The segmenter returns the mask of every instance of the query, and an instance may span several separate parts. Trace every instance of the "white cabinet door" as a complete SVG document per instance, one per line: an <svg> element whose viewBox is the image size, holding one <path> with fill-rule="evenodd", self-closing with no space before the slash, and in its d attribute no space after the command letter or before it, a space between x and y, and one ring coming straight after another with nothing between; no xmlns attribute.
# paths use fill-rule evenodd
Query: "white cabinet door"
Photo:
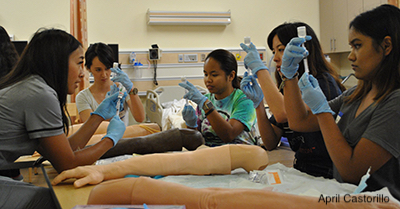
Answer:
<svg viewBox="0 0 400 209"><path fill-rule="evenodd" d="M347 8L348 10L347 0L334 0L333 10L334 20L334 27L333 48L333 52L340 52L349 51L348 42L348 15Z"/></svg>
<svg viewBox="0 0 400 209"><path fill-rule="evenodd" d="M333 44L333 31L334 27L333 20L333 8L332 10L333 5L333 1L331 0L320 0L320 5L319 3L320 9L320 35L319 39L321 43L322 48L325 53L331 52L333 49L332 42Z"/></svg>
<svg viewBox="0 0 400 209"><path fill-rule="evenodd" d="M348 36L348 14L347 10L348 4L347 0L320 0L320 38L322 47L325 53L349 51L347 36ZM362 7L362 4L359 6Z"/></svg>

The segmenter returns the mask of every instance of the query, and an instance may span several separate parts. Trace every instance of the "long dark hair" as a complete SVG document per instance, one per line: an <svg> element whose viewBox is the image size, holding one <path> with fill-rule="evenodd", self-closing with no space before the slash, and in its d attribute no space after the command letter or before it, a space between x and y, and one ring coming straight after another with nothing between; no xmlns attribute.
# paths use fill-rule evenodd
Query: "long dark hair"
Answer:
<svg viewBox="0 0 400 209"><path fill-rule="evenodd" d="M99 42L98 43L92 44L90 45L85 54L85 65L88 69L91 67L93 59L97 56L102 64L103 63L106 67L108 69L112 67L114 62L113 51L111 47L103 43Z"/></svg>
<svg viewBox="0 0 400 209"><path fill-rule="evenodd" d="M17 63L19 56L15 48L10 39L9 35L5 29L1 26L0 27L0 78L1 78L8 73L14 68Z"/></svg>
<svg viewBox="0 0 400 209"><path fill-rule="evenodd" d="M400 30L400 9L391 5L382 5L374 9L363 13L362 13L356 17L350 23L349 28L354 30L364 35L372 38L374 47L378 52L378 48L386 36L390 36L392 44L392 51L381 61L380 65L376 71L372 72L371 80L359 80L357 87L353 94L348 97L348 102L352 102L360 99L370 91L372 87L372 83L376 84L378 92L374 100L379 102L394 90L400 88Z"/></svg>
<svg viewBox="0 0 400 209"><path fill-rule="evenodd" d="M311 36L313 38L309 41L305 42L305 46L308 50L309 54L307 58L309 68L309 72L315 77L322 75L328 84L328 79L325 73L329 73L335 80L340 89L344 92L345 87L342 85L338 75L333 66L326 60L319 41L315 33L311 27L307 24L302 22L295 22L293 23L284 23L278 26L271 31L267 39L269 48L273 51L273 39L276 34L281 43L286 46L290 41L293 37L298 37L297 32L297 27L301 26L305 26L307 35ZM300 62L298 71L300 77L304 72L304 66L303 62ZM275 73L275 77L279 86L282 80L277 71Z"/></svg>
<svg viewBox="0 0 400 209"><path fill-rule="evenodd" d="M210 58L212 58L218 62L221 69L225 72L226 76L227 76L233 71L235 72L235 76L233 80L232 79L232 84L233 88L239 89L240 88L240 84L241 78L238 78L237 74L237 70L238 68L236 59L234 55L230 52L226 50L222 49L218 49L214 50L208 54L205 60L206 61Z"/></svg>
<svg viewBox="0 0 400 209"><path fill-rule="evenodd" d="M34 35L22 54L20 60L17 65L6 77L7 78L0 81L0 89L2 89L25 79L33 75L38 75L42 77L48 85L56 91L60 105L64 127L64 131L68 134L68 119L65 113L66 111L66 104L68 88L69 55L81 46L80 42L71 35L62 30L56 29L39 29Z"/></svg>

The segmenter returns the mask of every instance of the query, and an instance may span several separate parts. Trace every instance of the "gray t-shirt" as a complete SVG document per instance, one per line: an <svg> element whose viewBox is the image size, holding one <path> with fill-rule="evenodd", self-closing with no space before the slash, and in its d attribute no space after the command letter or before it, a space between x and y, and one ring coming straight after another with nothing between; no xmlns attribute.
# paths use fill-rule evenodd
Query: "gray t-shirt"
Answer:
<svg viewBox="0 0 400 209"><path fill-rule="evenodd" d="M60 104L56 92L50 87L46 83L39 75L34 75L24 80L8 87L0 90L0 166L5 164L14 162L19 156L33 154L37 147L39 138L54 136L64 134Z"/></svg>
<svg viewBox="0 0 400 209"><path fill-rule="evenodd" d="M388 187L395 184L398 188L397 180L393 179L393 183L391 177L400 176L400 161L399 157L400 149L400 142L399 138L400 134L400 130L399 126L400 122L400 89L395 90L385 97L381 102L372 104L368 107L355 118L355 115L361 101L353 102L349 104L344 102L344 98L354 92L355 86L345 92L340 96L335 99L330 101L329 104L333 111L337 113L341 117L337 124L343 135L351 147L355 147L361 138L365 138L379 145L393 155L393 158L374 173L370 178L377 179L385 179L385 182L381 181L377 183ZM340 181L342 181L336 167L334 173L334 177ZM367 155L370 153L364 153Z"/></svg>

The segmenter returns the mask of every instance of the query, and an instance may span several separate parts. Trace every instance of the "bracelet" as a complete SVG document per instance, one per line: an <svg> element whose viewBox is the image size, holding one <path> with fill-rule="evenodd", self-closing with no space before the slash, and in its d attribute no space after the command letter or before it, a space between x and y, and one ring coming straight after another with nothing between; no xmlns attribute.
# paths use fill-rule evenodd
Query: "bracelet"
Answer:
<svg viewBox="0 0 400 209"><path fill-rule="evenodd" d="M285 81L294 79L294 78L298 76L299 74L300 73L296 72L293 77L289 79L282 75L282 77L281 75L282 81L279 87L279 91L280 91L284 88L285 84Z"/></svg>
<svg viewBox="0 0 400 209"><path fill-rule="evenodd" d="M216 109L213 108L210 110L206 113L205 112L205 117L206 117L210 114Z"/></svg>

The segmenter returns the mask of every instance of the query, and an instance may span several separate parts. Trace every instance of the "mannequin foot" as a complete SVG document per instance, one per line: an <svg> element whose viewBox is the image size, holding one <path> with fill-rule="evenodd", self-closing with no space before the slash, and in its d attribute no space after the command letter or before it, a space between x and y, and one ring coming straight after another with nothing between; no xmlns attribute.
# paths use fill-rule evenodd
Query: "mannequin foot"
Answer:
<svg viewBox="0 0 400 209"><path fill-rule="evenodd" d="M186 129L182 128L183 129L179 129L183 147L190 151L197 149L197 148L205 143L205 141L202 135L199 131L190 129Z"/></svg>

